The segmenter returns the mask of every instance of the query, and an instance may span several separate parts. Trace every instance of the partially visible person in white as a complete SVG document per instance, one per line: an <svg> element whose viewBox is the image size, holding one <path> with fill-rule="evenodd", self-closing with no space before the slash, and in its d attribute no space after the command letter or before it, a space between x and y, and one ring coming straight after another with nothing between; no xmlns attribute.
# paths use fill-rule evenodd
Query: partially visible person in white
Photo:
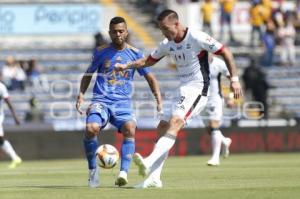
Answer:
<svg viewBox="0 0 300 199"><path fill-rule="evenodd" d="M10 100L8 92L6 86L2 83L0 81L0 147L12 160L11 164L8 166L11 170L12 169L19 165L22 161L20 157L18 156L8 140L7 141L4 137L3 125L2 125L4 118L3 102L4 100L7 104L17 125L20 125L20 122L17 116L14 108Z"/></svg>
<svg viewBox="0 0 300 199"><path fill-rule="evenodd" d="M296 51L295 47L296 31L294 25L294 20L292 15L290 14L289 13L286 19L286 22L283 21L283 18L282 20L280 24L279 23L280 26L278 30L278 35L280 39L280 45L282 49L281 54L281 60L282 64L287 66L291 66L295 65L296 59Z"/></svg>
<svg viewBox="0 0 300 199"><path fill-rule="evenodd" d="M222 133L219 128L220 128L223 112L223 106L224 100L222 95L221 86L221 76L223 75L229 78L230 74L228 70L224 61L219 58L209 55L210 71L210 84L207 104L203 112L205 114L203 118L204 122L206 125L208 132L211 136L212 156L210 160L208 160L207 165L212 166L216 166L220 164L220 158L221 146L222 148L222 152L224 157L228 157L229 153L229 148L232 141L230 138L224 137Z"/></svg>

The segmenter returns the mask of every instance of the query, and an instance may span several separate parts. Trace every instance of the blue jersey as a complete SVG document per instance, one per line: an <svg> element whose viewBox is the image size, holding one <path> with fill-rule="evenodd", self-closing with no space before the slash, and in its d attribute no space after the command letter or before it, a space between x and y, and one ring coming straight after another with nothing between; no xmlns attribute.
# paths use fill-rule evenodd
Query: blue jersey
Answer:
<svg viewBox="0 0 300 199"><path fill-rule="evenodd" d="M97 76L95 84L93 90L93 97L92 102L98 102L113 103L117 101L129 101L133 93L133 88L132 81L135 73L135 69L129 69L122 71L116 71L114 67L116 63L121 63L123 64L134 61L143 57L141 51L127 44L126 48L122 50L117 50L111 45L104 45L96 49L94 52L92 61L91 66L87 69L86 73L93 73L97 70ZM137 70L141 77L150 72L150 68L142 68Z"/></svg>

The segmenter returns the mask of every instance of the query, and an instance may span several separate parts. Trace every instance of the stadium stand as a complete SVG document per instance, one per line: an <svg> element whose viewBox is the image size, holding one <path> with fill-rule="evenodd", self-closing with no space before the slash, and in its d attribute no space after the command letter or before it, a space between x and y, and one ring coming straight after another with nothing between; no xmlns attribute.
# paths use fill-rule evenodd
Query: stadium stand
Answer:
<svg viewBox="0 0 300 199"><path fill-rule="evenodd" d="M50 85L48 90L35 90L30 87L26 87L25 91L11 91L11 96L19 115L24 119L25 114L29 109L28 101L34 95L39 101L40 107L45 114L45 123L52 124L59 121L60 126L63 122L73 124L71 121L83 121L84 117L79 116L75 109L75 98L77 94L79 81L83 71L85 70L89 63L93 46L93 36L86 37L78 36L72 36L68 37L62 36L41 36L37 37L33 36L6 36L0 39L0 66L3 66L7 56L13 56L18 60L23 60L36 59L38 64L42 69L44 75ZM299 89L300 81L299 79L300 71L299 67L300 61L298 57L296 66L292 67L282 67L276 66L264 69L267 75L267 78L272 87L269 91L270 117L300 117L300 93ZM154 125L153 119L157 115L153 109L155 105L150 91L143 79L138 77L135 82L135 92L133 96L139 122L142 121L141 126ZM175 71L169 70L170 61L166 59L158 65L152 68L160 83L166 107L176 96L170 95L179 83L175 75ZM143 13L137 12L138 8L126 1L117 0L116 3L123 8L125 12L143 26L155 41L161 40L161 33L153 26L148 24L149 16L147 13ZM242 47L238 47L230 46L235 56L237 65L240 69L240 75L249 63L249 56L258 55L262 54L262 48L258 47L253 49L246 46ZM132 42L141 48L147 49L145 55L150 51L141 38L134 37ZM46 2L41 0L33 1L19 0L10 1L1 1L1 3L42 3ZM69 2L76 3L95 3L99 1L87 0L75 0ZM13 124L12 118L8 115L5 121L6 124ZM91 86L90 87L86 99L87 103L91 96ZM54 0L47 0L48 3L59 3L62 1ZM277 48L275 54L279 55L281 49ZM297 55L300 55L300 50L297 46ZM9 112L6 108L4 112Z"/></svg>

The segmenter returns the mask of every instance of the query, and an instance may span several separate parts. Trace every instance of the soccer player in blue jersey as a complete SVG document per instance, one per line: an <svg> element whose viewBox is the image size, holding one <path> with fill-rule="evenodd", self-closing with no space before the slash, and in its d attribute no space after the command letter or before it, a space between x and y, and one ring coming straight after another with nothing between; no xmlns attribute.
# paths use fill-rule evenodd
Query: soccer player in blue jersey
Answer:
<svg viewBox="0 0 300 199"><path fill-rule="evenodd" d="M89 169L89 180L88 185L91 187L99 187L99 177L95 153L98 146L98 142L97 135L109 122L117 128L118 132L122 133L124 138L121 149L121 159L120 172L114 184L122 187L128 183L127 175L135 149L134 137L136 128L136 122L133 113L133 109L131 103L131 98L133 90L132 85L133 76L136 70L132 69L121 71L116 71L114 67L116 63L128 63L139 59L143 57L141 51L127 44L126 41L128 34L126 22L122 17L115 17L110 20L109 34L112 41L110 44L97 48L94 53L91 65L86 71L81 81L80 90L77 100L76 107L79 113L82 114L81 105L84 101L83 97L90 83L93 73L97 71L97 78L93 90L93 97L90 105L87 111L86 127L86 131L84 139L84 147ZM160 111L162 106L161 101L161 97L158 82L148 68L136 69L139 74L145 77L157 102L157 110Z"/></svg>

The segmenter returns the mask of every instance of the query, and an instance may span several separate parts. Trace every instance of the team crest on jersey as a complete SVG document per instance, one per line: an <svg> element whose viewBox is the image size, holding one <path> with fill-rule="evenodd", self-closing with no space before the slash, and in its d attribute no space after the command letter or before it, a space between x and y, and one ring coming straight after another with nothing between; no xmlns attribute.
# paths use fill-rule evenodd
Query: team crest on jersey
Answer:
<svg viewBox="0 0 300 199"><path fill-rule="evenodd" d="M210 45L209 44L209 48L212 50L215 46L215 43L214 43Z"/></svg>
<svg viewBox="0 0 300 199"><path fill-rule="evenodd" d="M111 61L107 59L104 61L104 66L105 68L109 68L111 64Z"/></svg>

